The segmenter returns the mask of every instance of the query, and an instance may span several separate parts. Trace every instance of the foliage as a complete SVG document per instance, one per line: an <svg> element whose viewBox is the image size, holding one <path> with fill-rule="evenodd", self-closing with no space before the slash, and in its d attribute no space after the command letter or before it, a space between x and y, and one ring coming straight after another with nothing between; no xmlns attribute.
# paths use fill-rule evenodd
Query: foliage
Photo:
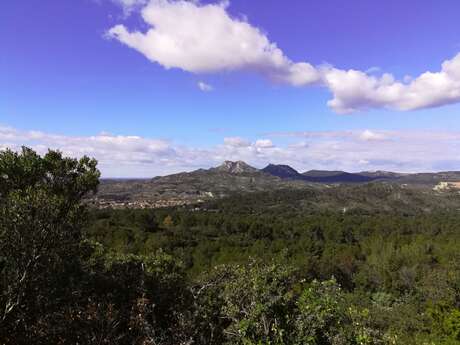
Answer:
<svg viewBox="0 0 460 345"><path fill-rule="evenodd" d="M295 207L299 201L288 194L279 197L277 206L269 207L272 201L250 195L227 199L199 208L178 208L151 210L102 210L92 212L92 224L87 230L88 235L105 244L110 251L147 255L161 248L167 253L181 260L192 282L223 265L227 270L245 267L252 257L267 263L276 257L278 264L291 269L308 283L316 279L318 282L327 281L333 276L341 288L341 297L344 301L336 311L361 325L361 344L373 338L385 343L418 344L427 339L436 344L453 333L429 315L428 309L436 305L446 305L452 309L460 306L460 271L458 250L460 215L452 210L415 213L356 210L347 212L323 211L306 212ZM160 224L154 233L144 232L135 214L152 211L157 219L171 219L167 226ZM202 300L202 306L209 305L203 315L211 312L220 328L228 327L217 306L223 297L210 289L207 302ZM217 343L222 343L224 338L214 330L212 334ZM441 315L448 315L450 309L442 308ZM237 282L247 290L248 281ZM349 329L344 337L354 337ZM211 332L198 327L203 335ZM246 277L252 276L255 272L247 272ZM248 326L248 334L254 331Z"/></svg>
<svg viewBox="0 0 460 345"><path fill-rule="evenodd" d="M80 201L89 191L95 191L98 184L99 173L96 168L96 162L86 157L79 160L65 158L58 152L50 151L42 158L30 149L24 148L20 154L10 151L0 152L0 239L1 271L0 320L2 328L6 327L11 332L19 332L26 334L33 331L32 326L37 320L37 316L56 307L56 302L43 295L49 292L56 300L63 298L72 283L71 278L78 268L81 234L81 229L84 224L83 217L85 211Z"/></svg>
<svg viewBox="0 0 460 345"><path fill-rule="evenodd" d="M0 156L0 344L171 344L313 345L428 344L447 345L460 344L460 250L459 213L451 208L420 211L427 204L422 198L419 205L397 204L392 187L369 186L363 195L351 187L352 199L377 202L382 187L394 206L379 210L358 208L348 211L334 207L309 208L317 194L298 190L234 196L197 207L181 207L152 210L87 210L85 198L97 188L99 175L95 161L85 157L78 160L63 157L61 153L52 151L42 157L25 147L20 153L5 150ZM322 204L326 199L318 197Z"/></svg>

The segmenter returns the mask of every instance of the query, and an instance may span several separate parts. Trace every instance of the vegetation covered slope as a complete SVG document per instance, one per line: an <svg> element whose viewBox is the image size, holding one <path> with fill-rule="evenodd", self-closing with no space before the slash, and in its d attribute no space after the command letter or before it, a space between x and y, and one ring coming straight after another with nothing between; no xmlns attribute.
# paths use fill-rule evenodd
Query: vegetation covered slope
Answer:
<svg viewBox="0 0 460 345"><path fill-rule="evenodd" d="M89 235L115 252L145 254L160 250L180 259L189 278L194 281L217 274L222 267L240 267L245 278L235 283L248 289L245 279L253 277L246 272L248 261L276 263L298 274L297 282L326 281L341 287L340 293L349 312L362 320L356 322L367 327L362 344L460 344L457 327L460 297L460 272L458 248L460 237L460 195L454 192L447 194L426 193L397 186L377 183L360 186L348 186L319 192L292 190L240 194L203 204L198 210L196 206L155 210L102 210L94 212L92 225L88 230ZM319 341L311 344L332 344L335 342ZM344 344L354 344L349 339ZM291 339L287 344L297 343ZM343 205L349 206L344 212Z"/></svg>
<svg viewBox="0 0 460 345"><path fill-rule="evenodd" d="M99 174L95 161L85 158L79 161L62 157L61 153L50 151L44 158L25 148L21 153L0 152L0 344L308 344L322 345L355 344L460 344L460 267L459 263L460 223L458 193L428 194L389 185L345 186L325 192L286 189L270 192L242 193L196 206L157 209L89 210L81 200L97 187ZM343 203L354 204L344 210Z"/></svg>
<svg viewBox="0 0 460 345"><path fill-rule="evenodd" d="M127 180L102 180L97 197L100 200L124 202L140 202L144 201L173 200L178 201L174 204L186 204L229 196L235 193L247 193L289 189L302 190L308 192L324 192L329 195L328 189L336 189L340 193L340 185L344 185L346 188L361 185L381 183L383 189L390 184L397 188L408 190L416 189L430 194L435 186L441 182L456 182L460 186L460 172L442 172L436 173L402 174L382 171L370 172L351 173L340 171L323 171L313 170L301 174L290 166L270 164L263 169L259 170L241 161L235 162L227 161L218 167L187 172L158 177L151 179Z"/></svg>
<svg viewBox="0 0 460 345"><path fill-rule="evenodd" d="M244 193L287 188L308 188L309 186L301 181L294 181L284 180L279 177L271 175L249 166L243 162L227 162L218 167L209 169L203 169L158 177L148 180L103 180L99 190L97 198L117 200L155 200L176 198L187 201L193 201L223 197L235 192Z"/></svg>

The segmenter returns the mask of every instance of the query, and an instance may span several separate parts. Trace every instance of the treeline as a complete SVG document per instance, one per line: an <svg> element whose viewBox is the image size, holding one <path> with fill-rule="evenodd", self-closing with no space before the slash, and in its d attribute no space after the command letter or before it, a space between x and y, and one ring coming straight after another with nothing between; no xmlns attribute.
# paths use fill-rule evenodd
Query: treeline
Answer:
<svg viewBox="0 0 460 345"><path fill-rule="evenodd" d="M342 344L458 344L460 332L460 281L458 228L459 216L455 211L443 213L370 213L366 211L340 212L308 212L308 208L300 207L301 197L286 193L237 196L196 208L151 210L89 210L82 201L97 188L99 176L95 161L85 157L80 160L65 158L58 152L51 151L43 157L24 147L22 152L3 151L0 157L0 344L281 344L337 345Z"/></svg>

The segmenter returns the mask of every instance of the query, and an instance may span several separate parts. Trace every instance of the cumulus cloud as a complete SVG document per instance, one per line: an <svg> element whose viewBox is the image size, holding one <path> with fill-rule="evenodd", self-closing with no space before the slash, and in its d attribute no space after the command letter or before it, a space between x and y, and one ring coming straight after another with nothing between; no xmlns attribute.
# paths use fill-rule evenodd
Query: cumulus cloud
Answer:
<svg viewBox="0 0 460 345"><path fill-rule="evenodd" d="M298 86L310 84L319 81L319 75L316 69L306 62L294 63L272 42L257 28L242 19L231 17L226 10L229 3L225 1L213 4L201 4L197 1L173 0L151 0L141 11L142 18L150 27L146 32L136 31L131 31L123 25L116 25L107 32L109 36L138 51L144 55L150 60L167 68L178 68L188 72L197 73L203 73L249 69L257 71L276 81Z"/></svg>
<svg viewBox="0 0 460 345"><path fill-rule="evenodd" d="M198 88L202 91L205 92L209 92L214 90L213 86L204 82L201 81L197 83Z"/></svg>
<svg viewBox="0 0 460 345"><path fill-rule="evenodd" d="M321 85L329 89L334 97L327 103L336 113L349 113L376 108L385 108L402 111L413 110L434 107L460 102L460 54L444 62L439 72L426 72L417 77L405 76L402 81L396 80L393 75L386 73L379 75L380 68L372 67L366 71L350 69L346 70L329 66L314 66L307 62L294 62L273 42L259 29L243 19L231 17L227 11L228 1L218 3L202 4L198 1L174 0L115 0L129 10L136 7L142 7L141 14L148 28L146 32L131 30L121 24L113 27L107 32L109 36L138 51L150 60L167 68L178 68L191 73L207 73L238 70L254 70L274 81L296 86L304 86L314 84Z"/></svg>
<svg viewBox="0 0 460 345"><path fill-rule="evenodd" d="M31 147L41 154L44 154L49 148L54 149L58 149L68 156L79 157L84 155L88 155L98 159L103 172L112 176L121 176L128 175L132 173L136 176L142 175L142 172L147 165L158 166L158 167L172 165L178 154L175 148L170 145L170 143L164 140L143 138L138 136L130 136L114 135L107 133L101 133L97 135L84 137L59 135L47 133L39 131L21 131L10 127L0 126L0 149L4 149L9 148L15 150L19 150L22 145ZM151 176L152 171L145 171L146 176Z"/></svg>
<svg viewBox="0 0 460 345"><path fill-rule="evenodd" d="M387 170L404 172L454 170L460 170L460 131L394 131L368 130L278 133L265 135L274 139L283 136L284 145L275 145L271 139L260 139L253 141L238 137L224 138L222 144L203 148L187 147L165 140L128 135L116 135L104 133L93 136L67 136L37 131L23 131L8 127L0 127L0 151L8 148L19 150L21 145L26 145L43 154L50 148L60 150L68 156L77 157L88 155L97 159L104 177L149 177L215 166L226 160L243 160L252 165L261 168L270 163L290 165L300 171L319 169L355 171L368 170Z"/></svg>
<svg viewBox="0 0 460 345"><path fill-rule="evenodd" d="M435 171L444 170L460 170L460 132L450 131L404 131L370 130L355 130L351 131L296 132L272 133L273 137L285 137L295 142L286 148L293 165L301 169L326 169L333 170L337 169L349 171L372 170L385 170L405 172Z"/></svg>
<svg viewBox="0 0 460 345"><path fill-rule="evenodd" d="M444 61L439 72L425 72L415 79L405 78L405 81L398 81L390 74L384 74L380 77L372 76L358 70L342 70L334 68L324 68L322 74L324 83L335 96L327 103L331 108L340 113L349 113L360 110L365 110L371 108L387 108L399 110L413 110L440 106L453 103L460 102L460 52L453 59Z"/></svg>

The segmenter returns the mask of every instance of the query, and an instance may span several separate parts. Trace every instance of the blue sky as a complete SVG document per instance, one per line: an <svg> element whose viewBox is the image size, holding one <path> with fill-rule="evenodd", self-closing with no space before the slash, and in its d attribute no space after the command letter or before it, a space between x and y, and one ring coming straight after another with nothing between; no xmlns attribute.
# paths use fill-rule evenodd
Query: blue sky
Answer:
<svg viewBox="0 0 460 345"><path fill-rule="evenodd" d="M32 0L3 2L0 6L0 124L0 146L16 148L23 144L42 150L46 147L58 148L72 155L91 154L100 160L104 176L148 176L213 165L221 159L245 159L259 167L271 161L288 163L299 169L320 168L342 168L350 170L397 169L406 171L460 169L460 157L454 151L460 137L460 60L460 27L458 23L460 4L457 0L433 1L313 1L293 0L285 1L233 0L226 4L210 1L188 3L172 0ZM108 148L92 147L94 141L122 143L139 140L136 145L117 148L127 156L107 153ZM161 147L150 151L144 147L153 143ZM271 144L257 146L257 140L269 140ZM170 50L166 42L175 42L177 50ZM427 70L437 74L419 79ZM202 91L198 83L206 84L210 90ZM428 144L433 156L423 154ZM385 73L393 74L393 79L384 78ZM449 62L446 68L440 66L445 61ZM136 30L142 37L135 37Z"/></svg>

